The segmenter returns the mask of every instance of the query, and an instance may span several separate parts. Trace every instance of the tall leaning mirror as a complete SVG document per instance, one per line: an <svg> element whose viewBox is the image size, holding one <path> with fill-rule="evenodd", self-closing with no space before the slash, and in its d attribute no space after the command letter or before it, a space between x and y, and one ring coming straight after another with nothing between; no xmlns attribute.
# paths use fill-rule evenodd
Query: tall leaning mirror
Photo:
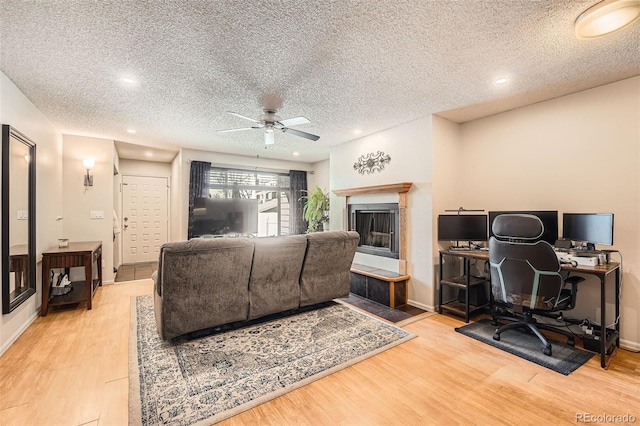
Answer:
<svg viewBox="0 0 640 426"><path fill-rule="evenodd" d="M35 216L35 143L9 125L2 125L2 310L3 314L9 313L30 297L36 293Z"/></svg>

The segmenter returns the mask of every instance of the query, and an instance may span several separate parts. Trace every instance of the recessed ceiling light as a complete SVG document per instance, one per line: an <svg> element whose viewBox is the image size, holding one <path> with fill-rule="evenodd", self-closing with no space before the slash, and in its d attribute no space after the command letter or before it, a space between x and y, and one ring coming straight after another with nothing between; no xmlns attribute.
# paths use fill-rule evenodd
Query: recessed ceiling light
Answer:
<svg viewBox="0 0 640 426"><path fill-rule="evenodd" d="M137 81L135 79L127 77L124 77L120 78L120 81L126 85L130 86L134 86L137 85Z"/></svg>
<svg viewBox="0 0 640 426"><path fill-rule="evenodd" d="M508 82L507 78L500 78L496 80L495 79L495 84L501 85L506 83Z"/></svg>
<svg viewBox="0 0 640 426"><path fill-rule="evenodd" d="M149 151L148 151L143 154L147 157L153 157L153 153Z"/></svg>
<svg viewBox="0 0 640 426"><path fill-rule="evenodd" d="M353 134L358 135L362 133L362 130L360 129L354 129L353 132Z"/></svg>
<svg viewBox="0 0 640 426"><path fill-rule="evenodd" d="M584 39L599 37L627 26L636 21L640 18L640 0L604 0L590 7L580 14L575 22L575 32L577 38Z"/></svg>
<svg viewBox="0 0 640 426"><path fill-rule="evenodd" d="M134 134L136 133L136 130L134 129L127 129L127 133Z"/></svg>
<svg viewBox="0 0 640 426"><path fill-rule="evenodd" d="M293 156L299 156L299 152L293 152Z"/></svg>

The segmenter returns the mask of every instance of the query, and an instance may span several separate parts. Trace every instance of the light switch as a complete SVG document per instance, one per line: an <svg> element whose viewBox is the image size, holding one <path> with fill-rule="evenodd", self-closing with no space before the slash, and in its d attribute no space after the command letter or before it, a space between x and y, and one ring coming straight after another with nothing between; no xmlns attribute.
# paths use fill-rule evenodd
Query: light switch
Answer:
<svg viewBox="0 0 640 426"><path fill-rule="evenodd" d="M104 219L104 211L90 211L90 219Z"/></svg>
<svg viewBox="0 0 640 426"><path fill-rule="evenodd" d="M28 210L18 210L17 213L17 219L20 220L27 220L28 218Z"/></svg>

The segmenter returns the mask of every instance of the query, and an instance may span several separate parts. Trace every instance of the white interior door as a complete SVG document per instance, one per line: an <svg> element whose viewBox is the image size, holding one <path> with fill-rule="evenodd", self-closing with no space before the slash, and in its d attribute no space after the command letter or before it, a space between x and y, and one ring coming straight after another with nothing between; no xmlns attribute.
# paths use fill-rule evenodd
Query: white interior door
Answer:
<svg viewBox="0 0 640 426"><path fill-rule="evenodd" d="M159 256L160 246L168 241L168 179L164 177L123 176L123 212L121 225L123 240L123 263L127 264L144 262L157 261Z"/></svg>

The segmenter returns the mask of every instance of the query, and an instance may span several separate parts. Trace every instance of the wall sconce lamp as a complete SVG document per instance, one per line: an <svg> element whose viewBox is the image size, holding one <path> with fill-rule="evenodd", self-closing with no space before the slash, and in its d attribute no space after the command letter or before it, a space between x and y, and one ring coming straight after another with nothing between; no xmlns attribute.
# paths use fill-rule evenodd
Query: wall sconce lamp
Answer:
<svg viewBox="0 0 640 426"><path fill-rule="evenodd" d="M85 159L83 160L82 161L83 165L87 172L85 176L84 177L84 186L86 187L93 186L93 177L89 173L91 169L95 166L95 161L92 159Z"/></svg>
<svg viewBox="0 0 640 426"><path fill-rule="evenodd" d="M579 15L575 22L575 28L576 36L581 39L587 39L599 37L627 26L640 19L640 0L603 0L592 6L587 9Z"/></svg>

